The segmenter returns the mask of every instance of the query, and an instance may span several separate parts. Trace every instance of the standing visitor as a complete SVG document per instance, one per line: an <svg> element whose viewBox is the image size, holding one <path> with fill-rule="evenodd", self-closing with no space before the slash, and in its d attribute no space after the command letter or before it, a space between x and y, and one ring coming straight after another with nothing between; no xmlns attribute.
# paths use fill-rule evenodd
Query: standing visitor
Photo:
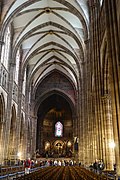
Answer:
<svg viewBox="0 0 120 180"><path fill-rule="evenodd" d="M117 170L116 164L113 165L114 169L115 174L116 172L116 168Z"/></svg>
<svg viewBox="0 0 120 180"><path fill-rule="evenodd" d="M24 161L25 174L29 174L30 172L31 165L31 161L30 158L28 159L26 159L25 163Z"/></svg>
<svg viewBox="0 0 120 180"><path fill-rule="evenodd" d="M104 160L100 160L98 163L98 168L100 175L102 172L103 169L104 171L105 166L104 162L102 161Z"/></svg>

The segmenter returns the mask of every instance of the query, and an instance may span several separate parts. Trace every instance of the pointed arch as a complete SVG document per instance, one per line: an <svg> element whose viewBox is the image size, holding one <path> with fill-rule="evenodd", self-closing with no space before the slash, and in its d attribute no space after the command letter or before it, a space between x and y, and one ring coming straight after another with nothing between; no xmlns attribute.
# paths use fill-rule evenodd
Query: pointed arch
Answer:
<svg viewBox="0 0 120 180"><path fill-rule="evenodd" d="M15 142L16 136L15 138L16 128L16 109L14 103L11 110L11 122L10 127L9 142L8 155L10 159L14 157L13 156L15 155L15 148L16 150L15 146Z"/></svg>
<svg viewBox="0 0 120 180"><path fill-rule="evenodd" d="M24 118L22 113L21 117L21 121L20 134L20 144L22 140L24 135Z"/></svg>
<svg viewBox="0 0 120 180"><path fill-rule="evenodd" d="M11 131L14 130L16 122L16 110L15 105L12 106L11 119L11 130L10 128Z"/></svg>
<svg viewBox="0 0 120 180"><path fill-rule="evenodd" d="M21 117L20 130L20 135L19 144L18 151L19 157L17 158L21 159L24 159L24 155L25 141L24 143L25 137L25 129L24 116L22 112Z"/></svg>
<svg viewBox="0 0 120 180"><path fill-rule="evenodd" d="M4 130L4 123L5 109L5 103L3 94L1 94L0 97L0 162L2 162L3 152L3 146L4 148L3 143L3 137L4 133L3 135L4 131L3 128Z"/></svg>
<svg viewBox="0 0 120 180"><path fill-rule="evenodd" d="M4 46L2 46L1 59L2 64L4 65L7 70L8 67L9 53L10 49L10 36L11 36L10 32L10 28L8 26L4 35Z"/></svg>
<svg viewBox="0 0 120 180"><path fill-rule="evenodd" d="M1 125L4 121L5 109L5 103L3 94L1 94L0 97L0 123Z"/></svg>

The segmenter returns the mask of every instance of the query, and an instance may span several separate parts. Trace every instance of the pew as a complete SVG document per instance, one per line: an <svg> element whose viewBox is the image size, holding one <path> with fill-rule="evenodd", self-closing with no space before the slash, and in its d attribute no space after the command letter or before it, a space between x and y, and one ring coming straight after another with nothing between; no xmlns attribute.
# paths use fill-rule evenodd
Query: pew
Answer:
<svg viewBox="0 0 120 180"><path fill-rule="evenodd" d="M30 174L19 177L14 179L15 180L40 180L38 179L43 180L50 180L48 179L55 180L70 180L68 179L73 180L110 180L109 178L104 175L100 175L96 174L95 173L88 170L82 167L76 166L49 166L51 167L46 167L39 169L36 171L35 172L31 172Z"/></svg>

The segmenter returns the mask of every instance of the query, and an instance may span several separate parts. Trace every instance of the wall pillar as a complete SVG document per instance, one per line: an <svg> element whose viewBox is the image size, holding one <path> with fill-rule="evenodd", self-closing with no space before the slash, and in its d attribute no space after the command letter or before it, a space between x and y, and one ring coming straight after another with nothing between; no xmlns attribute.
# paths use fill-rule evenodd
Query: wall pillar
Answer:
<svg viewBox="0 0 120 180"><path fill-rule="evenodd" d="M37 125L37 117L36 116L32 116L31 118L32 124L32 141L31 148L32 146L31 151L31 155L33 155L36 151L36 139Z"/></svg>
<svg viewBox="0 0 120 180"><path fill-rule="evenodd" d="M105 168L110 170L113 169L113 165L115 162L115 154L113 146L112 148L111 145L114 141L113 132L112 115L111 105L110 98L107 94L106 97L105 95L103 99L102 97L103 104L104 116L104 129L103 140L104 152L103 152L105 163Z"/></svg>

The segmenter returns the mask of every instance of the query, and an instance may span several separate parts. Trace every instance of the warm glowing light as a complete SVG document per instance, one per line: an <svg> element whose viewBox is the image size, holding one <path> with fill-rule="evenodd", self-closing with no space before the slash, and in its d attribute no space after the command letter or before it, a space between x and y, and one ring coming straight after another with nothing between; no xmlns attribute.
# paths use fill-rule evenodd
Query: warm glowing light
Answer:
<svg viewBox="0 0 120 180"><path fill-rule="evenodd" d="M67 146L70 147L71 146L71 142L69 141L68 140Z"/></svg>
<svg viewBox="0 0 120 180"><path fill-rule="evenodd" d="M115 144L114 141L111 141L109 144L110 149L111 148L115 148Z"/></svg>
<svg viewBox="0 0 120 180"><path fill-rule="evenodd" d="M45 145L45 150L46 150L50 148L50 143L48 141Z"/></svg>
<svg viewBox="0 0 120 180"><path fill-rule="evenodd" d="M46 143L46 146L49 147L49 143Z"/></svg>
<svg viewBox="0 0 120 180"><path fill-rule="evenodd" d="M21 156L21 152L18 152L17 155L19 158Z"/></svg>

